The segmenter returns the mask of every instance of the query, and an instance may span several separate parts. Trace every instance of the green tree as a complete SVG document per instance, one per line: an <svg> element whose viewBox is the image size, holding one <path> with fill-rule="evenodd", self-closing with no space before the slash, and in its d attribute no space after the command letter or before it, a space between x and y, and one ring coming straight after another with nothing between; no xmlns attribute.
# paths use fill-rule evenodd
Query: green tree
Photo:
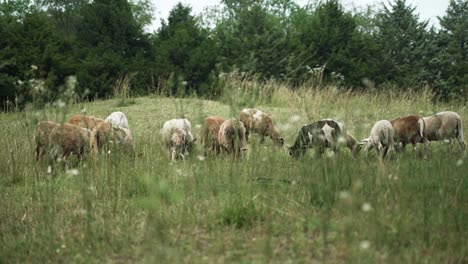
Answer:
<svg viewBox="0 0 468 264"><path fill-rule="evenodd" d="M378 74L380 82L392 82L403 88L414 87L420 86L425 80L421 74L425 64L429 58L429 54L425 53L429 44L428 35L426 31L428 21L420 22L419 15L415 13L415 8L407 4L405 0L396 0L388 7L384 5L382 10L377 15L377 21L378 33L374 36L379 48L379 57Z"/></svg>
<svg viewBox="0 0 468 264"><path fill-rule="evenodd" d="M468 2L464 0L451 0L445 15L439 19L441 27L439 34L438 43L437 47L439 52L436 60L439 71L438 72L440 79L436 84L436 91L437 95L444 99L448 99L450 97L462 95L465 101L468 97Z"/></svg>
<svg viewBox="0 0 468 264"><path fill-rule="evenodd" d="M178 3L170 12L167 22L163 20L160 28L154 38L154 47L157 53L156 57L157 67L161 76L166 77L172 76L171 80L176 80L170 88L169 93L182 95L192 92L196 92L201 95L207 95L209 91L207 91L208 81L212 72L215 67L216 57L216 49L213 40L210 38L207 30L200 27L196 18L191 15L191 8Z"/></svg>
<svg viewBox="0 0 468 264"><path fill-rule="evenodd" d="M82 20L77 27L77 45L75 49L74 57L80 62L77 68L78 81L80 85L81 93L85 89L89 89L93 95L104 96L110 93L115 80L121 75L131 72L139 72L138 77L134 86L144 90L149 83L154 55L148 36L143 31L143 26L136 21L132 11L131 5L125 0L95 0L95 1L81 9Z"/></svg>

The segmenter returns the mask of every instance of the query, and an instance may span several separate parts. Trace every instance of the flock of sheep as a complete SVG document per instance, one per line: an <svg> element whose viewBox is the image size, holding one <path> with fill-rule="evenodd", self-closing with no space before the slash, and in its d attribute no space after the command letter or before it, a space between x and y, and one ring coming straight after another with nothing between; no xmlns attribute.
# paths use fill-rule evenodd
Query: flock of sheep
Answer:
<svg viewBox="0 0 468 264"><path fill-rule="evenodd" d="M312 148L322 155L326 148L336 152L341 145L348 147L355 157L363 146L367 155L371 149L375 148L380 159L385 158L389 150L400 151L408 144L412 144L416 154L417 143L423 143L425 147L425 158L429 151L430 141L436 141L457 139L463 152L465 147L461 117L456 112L444 111L428 117L413 115L397 118L393 120L379 120L372 128L369 137L359 141L347 130L345 125L332 119L324 119L302 126L293 145L289 149L290 155L295 158L304 155L307 149ZM82 160L87 153L95 155L103 151L109 151L111 147L118 147L129 153L134 157L135 149L133 138L125 114L121 112L114 112L104 119L77 114L73 116L65 123L61 124L50 121L42 121L38 123L35 132L35 154L36 160L41 161L47 153L49 160L66 159L73 154ZM251 131L260 135L260 143L264 142L264 137L270 137L276 145L283 146L284 141L269 115L259 109L247 108L241 111L238 119L234 118L228 119L218 116L212 116L205 118L200 130L200 140L205 156L220 155L232 155L236 158L242 156L247 147ZM187 154L192 151L196 140L192 133L191 123L186 119L173 119L165 122L160 132L170 160L184 159Z"/></svg>
<svg viewBox="0 0 468 264"><path fill-rule="evenodd" d="M112 145L120 148L134 156L134 144L132 135L128 125L128 121L124 113L120 112L113 112L105 119L82 115L78 114L73 116L63 124L58 123L51 121L42 121L37 124L34 136L34 140L36 145L35 152L35 157L37 161L42 161L47 153L51 161L59 159L65 160L72 154L77 156L81 161L87 152L94 155L104 150L108 151Z"/></svg>
<svg viewBox="0 0 468 264"><path fill-rule="evenodd" d="M379 120L372 128L369 137L359 141L347 130L345 125L332 119L323 119L304 126L300 129L299 133L294 143L289 149L290 155L295 158L304 155L307 149L313 148L320 154L324 153L326 148L336 152L342 144L351 150L355 157L364 146L366 156L374 147L380 159L385 158L389 150L397 151L404 150L407 144L412 144L417 155L417 144L422 142L425 146L425 159L429 153L430 141L437 141L457 139L463 152L465 147L462 124L460 116L456 112L444 111L428 117L423 117L416 115L411 115L390 120ZM239 156L246 150L250 132L258 133L260 137L260 143L263 143L265 136L269 137L279 146L283 145L284 141L268 114L258 109L245 108L241 111L238 119L234 118L226 120L222 117L212 116L205 118L200 131L200 139L205 155L233 154L235 158ZM186 119L173 119L166 122L161 131L162 137L169 154L171 160L182 159L192 149L196 139L193 136L190 122Z"/></svg>

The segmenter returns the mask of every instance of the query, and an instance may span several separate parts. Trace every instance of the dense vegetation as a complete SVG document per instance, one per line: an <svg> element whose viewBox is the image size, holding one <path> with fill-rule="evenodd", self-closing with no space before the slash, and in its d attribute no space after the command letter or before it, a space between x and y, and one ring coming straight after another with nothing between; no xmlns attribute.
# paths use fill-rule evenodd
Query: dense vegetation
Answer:
<svg viewBox="0 0 468 264"><path fill-rule="evenodd" d="M78 83L75 95L76 100L109 97L116 79L129 74L133 75L131 94L161 94L183 96L195 94L208 98L216 98L223 95L219 83L219 76L233 71L255 76L260 80L278 80L290 83L293 89L304 82L333 83L343 89L387 89L416 90L426 86L433 90L434 99L456 99L466 101L468 78L468 2L464 0L451 0L445 15L439 18L440 28L429 27L427 22L420 19L414 8L403 0L395 0L379 7L362 10L345 10L338 0L319 1L301 7L290 0L233 1L223 0L221 6L209 10L199 17L192 14L191 7L177 4L157 32L149 33L144 30L154 17L149 0L72 0L25 0L15 1L8 0L0 2L0 98L3 110L9 104L22 107L30 101L40 105L53 102L59 92L63 92L65 76L76 75Z"/></svg>
<svg viewBox="0 0 468 264"><path fill-rule="evenodd" d="M464 104L432 102L429 92L407 93L385 91L380 93L340 92L335 87L321 88L310 85L299 86L294 92L287 84L275 81L260 82L229 76L223 82L222 89L226 91L220 102L189 98L185 99L154 96L134 98L134 103L123 108L119 99L73 104L66 103L41 110L30 110L0 113L0 251L0 263L56 262L71 263L135 262L178 263L218 263L222 262L257 263L466 263L468 259L468 184L466 177L468 162L460 154L458 144L454 145L452 151L442 142L433 142L431 155L428 161L416 158L411 149L394 159L379 163L373 151L368 159L361 153L355 160L347 148L336 155L315 156L311 150L303 159L293 160L285 148L279 148L269 138L260 146L258 135L252 134L247 156L234 163L230 157L204 158L199 147L184 161L170 162L158 132L166 120L183 116L189 119L197 136L201 122L208 115L236 117L246 101L270 113L288 146L292 144L301 126L319 118L330 117L343 121L358 139L367 137L374 121L415 113L425 116L443 110L454 110L462 116L467 136L468 110ZM87 114L104 117L117 109L127 114L136 145L135 161L115 150L66 168L57 161L48 174L47 164L37 164L34 159L34 142L32 136L38 118L60 121L84 110Z"/></svg>

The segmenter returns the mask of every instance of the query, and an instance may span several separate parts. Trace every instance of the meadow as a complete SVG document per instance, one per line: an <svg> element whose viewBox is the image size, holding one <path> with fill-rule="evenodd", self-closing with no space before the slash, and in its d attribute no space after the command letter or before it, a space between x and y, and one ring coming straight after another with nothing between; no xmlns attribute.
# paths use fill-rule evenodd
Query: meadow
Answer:
<svg viewBox="0 0 468 264"><path fill-rule="evenodd" d="M468 263L468 161L461 155L457 144L450 150L443 142L432 142L429 160L417 159L410 148L396 158L379 163L374 152L367 159L362 152L356 159L344 148L336 155L314 156L313 150L297 161L291 158L285 148L276 147L269 138L260 146L258 135L252 134L247 156L235 162L229 157L204 158L199 146L185 161L170 162L161 142L159 131L165 120L184 117L190 119L195 135L203 118L210 115L237 117L243 106L256 107L269 113L285 139L285 145L292 145L301 125L323 118L330 117L344 122L358 139L366 138L375 121L412 114L429 115L442 110L457 111L463 117L465 140L468 133L468 110L465 103L433 103L428 92L403 93L385 92L342 92L332 86L321 89L298 88L294 92L281 84L238 81L225 85L225 92L219 101L203 100L195 97L183 99L156 96L61 104L41 110L14 111L0 114L0 263L55 262L101 263L105 262L180 263L220 263L224 262L257 263L271 262L278 263ZM79 112L101 117L118 110L127 114L136 145L135 161L114 151L68 168L56 164L48 174L47 165L35 163L33 133L37 120L47 119L61 121Z"/></svg>

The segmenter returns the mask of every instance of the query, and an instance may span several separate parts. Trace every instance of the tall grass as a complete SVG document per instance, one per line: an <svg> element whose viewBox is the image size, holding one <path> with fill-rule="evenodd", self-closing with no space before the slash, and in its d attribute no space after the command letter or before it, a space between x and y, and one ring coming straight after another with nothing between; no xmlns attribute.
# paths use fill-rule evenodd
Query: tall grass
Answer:
<svg viewBox="0 0 468 264"><path fill-rule="evenodd" d="M29 111L0 114L0 189L0 262L280 262L320 262L391 263L400 262L459 263L468 261L468 183L466 179L468 164L457 151L450 152L444 143L432 143L432 157L427 161L416 159L410 150L395 159L379 163L374 155L366 159L362 154L356 159L344 148L338 155L318 157L311 151L299 160L292 160L284 148L278 148L269 138L262 146L256 134L252 135L247 156L235 163L229 158L201 158L201 152L192 153L184 162L169 162L158 132L167 119L183 116L191 120L196 135L202 119L210 114L234 118L243 106L256 106L270 113L288 145L292 144L301 125L320 118L330 117L344 121L357 138L366 138L374 121L414 113L426 115L443 110L457 111L468 125L468 111L465 105L433 104L427 92L407 94L384 91L378 93L344 92L336 87L300 87L293 91L286 85L272 81L260 82L251 78L230 78L223 85L224 92L221 102L195 99L160 98L134 98L134 104L116 106L120 99L68 105L59 109L51 108L39 112ZM38 119L64 119L84 108L90 114L103 117L111 111L120 110L127 114L136 144L136 161L114 150L95 159L88 159L71 169L56 165L49 174L47 165L34 162L32 133Z"/></svg>

